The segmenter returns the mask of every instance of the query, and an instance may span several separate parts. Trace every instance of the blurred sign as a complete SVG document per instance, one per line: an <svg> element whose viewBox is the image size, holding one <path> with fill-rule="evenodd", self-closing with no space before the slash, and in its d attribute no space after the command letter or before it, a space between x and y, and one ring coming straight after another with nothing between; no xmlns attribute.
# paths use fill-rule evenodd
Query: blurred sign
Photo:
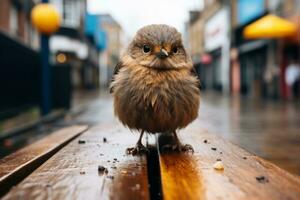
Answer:
<svg viewBox="0 0 300 200"><path fill-rule="evenodd" d="M85 17L85 34L89 36L94 36L95 31L96 32L99 27L99 19L97 15L94 15L87 13Z"/></svg>
<svg viewBox="0 0 300 200"><path fill-rule="evenodd" d="M205 54L201 55L201 63L204 64L210 64L212 62L212 58L210 54Z"/></svg>
<svg viewBox="0 0 300 200"><path fill-rule="evenodd" d="M238 24L245 24L255 18L263 14L265 10L265 1L263 0L239 0L238 3L237 10L238 20Z"/></svg>
<svg viewBox="0 0 300 200"><path fill-rule="evenodd" d="M100 50L103 50L107 48L107 35L105 31L103 30L101 26L100 15L96 15L90 14L87 13L85 17L85 34L89 36L93 37L96 43L96 47Z"/></svg>
<svg viewBox="0 0 300 200"><path fill-rule="evenodd" d="M228 39L229 26L230 28L229 21L229 14L227 9L223 8L212 17L209 19L205 25L204 32L205 30L205 50L207 51L211 51L216 49L220 47L225 43L226 43L229 38Z"/></svg>
<svg viewBox="0 0 300 200"><path fill-rule="evenodd" d="M105 50L107 47L107 34L104 30L100 29L99 28L95 34L96 40L97 49L98 48L100 50Z"/></svg>

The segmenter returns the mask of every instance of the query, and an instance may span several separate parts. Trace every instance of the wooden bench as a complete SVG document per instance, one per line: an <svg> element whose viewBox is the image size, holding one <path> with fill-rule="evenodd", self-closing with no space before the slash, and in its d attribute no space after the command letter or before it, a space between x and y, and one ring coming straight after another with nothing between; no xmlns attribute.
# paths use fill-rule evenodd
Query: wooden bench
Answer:
<svg viewBox="0 0 300 200"><path fill-rule="evenodd" d="M111 124L104 124L90 128L67 144L57 152L43 161L36 170L26 174L24 179L17 180L18 184L9 190L3 191L3 199L50 199L185 199L300 199L300 179L270 163L202 129L190 127L180 133L182 142L191 144L195 150L194 154L163 153L161 147L166 143L171 142L173 138L166 136L157 137L158 150L153 148L148 156L133 156L125 154L126 147L134 146L138 136L132 133L125 128ZM215 170L212 165L220 158L224 164L224 170ZM22 157L22 150L10 156L12 161L15 156ZM7 181L8 176L4 175L1 179L3 187ZM79 133L85 130L78 127L75 132ZM8 162L0 161L1 165L5 166ZM147 143L153 143L150 139L155 137L150 137ZM63 130L59 135L68 130L68 128ZM21 165L17 170L23 169ZM63 138L57 138L57 142ZM0 168L1 174L4 168ZM7 161L11 159L3 158Z"/></svg>
<svg viewBox="0 0 300 200"><path fill-rule="evenodd" d="M20 150L0 160L0 195L2 194L16 183L19 182L52 156L69 142L75 138L87 129L87 126L72 126L67 128L62 129L53 133L47 137Z"/></svg>
<svg viewBox="0 0 300 200"><path fill-rule="evenodd" d="M122 134L119 129L111 125L107 126L103 125L92 128L87 131L71 142L44 163L36 170L17 185L10 190L2 199L33 199L37 198L46 199L50 198L55 199L107 199L111 198L116 199L149 199L147 173L146 156L136 157L129 155L125 155L125 148L134 144L136 137L128 131ZM100 169L104 166L108 171Z"/></svg>

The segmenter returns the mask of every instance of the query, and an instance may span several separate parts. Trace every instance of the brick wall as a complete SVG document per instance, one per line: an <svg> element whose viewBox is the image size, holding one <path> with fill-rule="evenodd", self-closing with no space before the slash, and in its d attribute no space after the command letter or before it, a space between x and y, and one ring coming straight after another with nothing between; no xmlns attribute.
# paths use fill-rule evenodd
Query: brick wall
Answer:
<svg viewBox="0 0 300 200"><path fill-rule="evenodd" d="M9 21L10 5L10 0L1 0L0 13L0 30L4 31L8 33L9 31Z"/></svg>

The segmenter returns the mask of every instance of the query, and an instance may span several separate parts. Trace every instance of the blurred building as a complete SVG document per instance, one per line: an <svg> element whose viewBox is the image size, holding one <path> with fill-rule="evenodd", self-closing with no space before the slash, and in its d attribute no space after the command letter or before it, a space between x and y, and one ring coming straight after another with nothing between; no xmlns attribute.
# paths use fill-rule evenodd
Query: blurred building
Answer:
<svg viewBox="0 0 300 200"><path fill-rule="evenodd" d="M39 118L39 96L40 92L39 88L40 82L40 60L38 51L39 49L39 33L34 29L30 19L30 14L31 10L38 1L30 0L1 0L0 7L0 90L1 94L0 103L0 138L5 136L5 132L19 126L23 126L27 123L31 123Z"/></svg>
<svg viewBox="0 0 300 200"><path fill-rule="evenodd" d="M261 97L272 98L285 97L289 96L289 92L284 75L288 64L293 60L299 60L299 24L300 1L296 0L224 0L205 0L203 9L199 11L191 11L189 20L186 26L187 37L186 40L196 69L200 77L202 83L203 89L222 91L226 93L241 94L251 97ZM243 32L247 26L269 14L273 14L280 17L288 22L292 22L298 26L298 33L293 37L260 38L251 40L244 38Z"/></svg>
<svg viewBox="0 0 300 200"><path fill-rule="evenodd" d="M229 59L230 37L230 26L228 1L216 0L204 0L204 7L202 11L191 11L188 28L188 46L191 52L193 62L200 77L203 89L210 89L227 92L229 91Z"/></svg>
<svg viewBox="0 0 300 200"><path fill-rule="evenodd" d="M114 68L117 64L120 56L121 51L123 47L122 42L122 38L123 32L122 28L118 22L109 14L101 14L100 16L99 14L100 21L100 25L105 32L106 33L107 47L101 52L100 59L101 68L104 73L102 77L102 81L103 85L107 84L109 80L112 75Z"/></svg>
<svg viewBox="0 0 300 200"><path fill-rule="evenodd" d="M203 36L203 31L204 21L202 17L199 15L203 14L199 11L197 10L193 10L195 11L190 11L189 16L189 20L186 26L187 26L187 35L188 39L187 42L187 46L189 49L194 63L199 63L200 61L201 54L204 52L204 46L203 41L204 43Z"/></svg>
<svg viewBox="0 0 300 200"><path fill-rule="evenodd" d="M30 0L1 0L0 13L0 30L8 36L20 42L25 45L34 49L39 49L39 36L37 32L32 25L30 21L30 12L32 8L36 3L38 1Z"/></svg>
<svg viewBox="0 0 300 200"><path fill-rule="evenodd" d="M50 41L50 47L52 55L52 63L55 65L59 65L66 64L71 66L71 72L72 84L74 88L94 88L98 86L99 82L99 71L98 50L94 42L90 40L86 37L84 29L86 20L85 20L87 9L87 4L86 0L51 0L51 3L53 3L60 13L62 17L62 23L60 28L55 34L51 36Z"/></svg>
<svg viewBox="0 0 300 200"><path fill-rule="evenodd" d="M41 102L41 64L39 48L40 36L31 23L30 16L32 8L41 1L37 0L1 0L0 9L0 87L1 94L0 103L0 136L2 131L29 123L40 118L39 114ZM86 0L49 0L58 10L62 18L62 24L58 31L50 36L49 42L50 48L51 80L51 106L52 110L59 108L67 109L70 107L72 90L74 88L88 89L98 87L99 83L99 53L100 49L96 39L87 35L85 31L87 14L86 10L87 4ZM21 117L23 121L18 121L20 115L25 117Z"/></svg>
<svg viewBox="0 0 300 200"><path fill-rule="evenodd" d="M296 0L290 0L286 1L280 0L255 0L251 1L243 0L232 0L231 5L232 42L231 61L231 91L234 93L240 93L247 96L252 97L278 98L281 97L285 98L287 95L287 89L284 76L286 67L291 59L299 59L299 34L293 38L278 37L273 39L271 38L265 38L250 40L245 39L243 35L244 29L250 24L260 19L269 14L274 14L288 21L294 21L296 25L300 26L299 19L300 8L299 6L300 2Z"/></svg>
<svg viewBox="0 0 300 200"><path fill-rule="evenodd" d="M87 14L86 21L85 32L89 39L95 43L98 50L98 55L100 71L100 85L104 87L107 86L114 69L118 61L122 47L122 38L123 34L122 29L118 22L109 14Z"/></svg>
<svg viewBox="0 0 300 200"><path fill-rule="evenodd" d="M288 98L292 96L290 91L287 85L287 81L285 79L285 74L287 67L292 61L296 61L299 65L300 63L300 1L298 0L288 0L284 1L281 1L280 4L275 7L275 13L284 18L292 22L296 25L297 25L297 33L294 37L288 38L281 40L278 41L278 52L280 59L279 63L280 67L280 95L284 98Z"/></svg>
<svg viewBox="0 0 300 200"><path fill-rule="evenodd" d="M232 93L239 93L250 96L256 97L262 95L264 95L265 91L264 79L264 75L263 71L266 66L266 60L268 40L246 40L243 35L243 31L245 27L258 19L266 14L266 4L264 0L244 1L246 0L233 0L231 6L232 38L233 39L232 46L235 50L232 50L231 71L231 75L232 79L231 83ZM238 84L241 87L237 87ZM236 51L236 56L234 51ZM238 75L237 70L239 73Z"/></svg>

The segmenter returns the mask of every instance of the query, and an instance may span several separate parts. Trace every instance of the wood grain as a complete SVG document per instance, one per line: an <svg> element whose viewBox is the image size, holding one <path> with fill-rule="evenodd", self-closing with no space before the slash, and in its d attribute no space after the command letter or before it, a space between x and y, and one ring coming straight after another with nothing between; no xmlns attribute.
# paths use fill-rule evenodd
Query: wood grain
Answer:
<svg viewBox="0 0 300 200"><path fill-rule="evenodd" d="M194 147L195 153L193 154L160 153L160 165L161 171L163 196L165 200L174 199L270 199L274 200L278 199L299 199L300 195L300 178L281 169L273 164L246 151L210 133L203 129L188 128L179 134L182 142L190 144ZM218 171L212 168L217 159L221 159L225 167L223 171ZM159 138L160 147L167 141ZM255 178L265 176L265 180L259 181ZM207 139L207 143L203 142Z"/></svg>
<svg viewBox="0 0 300 200"><path fill-rule="evenodd" d="M0 196L4 194L11 187L16 184L28 175L70 141L83 132L87 129L87 126L71 126L57 131L42 139L28 146L23 148L16 152L0 160Z"/></svg>
<svg viewBox="0 0 300 200"><path fill-rule="evenodd" d="M90 129L75 140L70 143L51 158L18 185L12 189L3 199L102 199L149 199L146 159L146 156L134 157L130 155L125 155L125 151L127 147L135 145L138 135L132 134L124 128L114 127L114 125L101 125ZM108 173L98 173L98 166L103 166L108 169ZM103 142L105 137L108 142Z"/></svg>

